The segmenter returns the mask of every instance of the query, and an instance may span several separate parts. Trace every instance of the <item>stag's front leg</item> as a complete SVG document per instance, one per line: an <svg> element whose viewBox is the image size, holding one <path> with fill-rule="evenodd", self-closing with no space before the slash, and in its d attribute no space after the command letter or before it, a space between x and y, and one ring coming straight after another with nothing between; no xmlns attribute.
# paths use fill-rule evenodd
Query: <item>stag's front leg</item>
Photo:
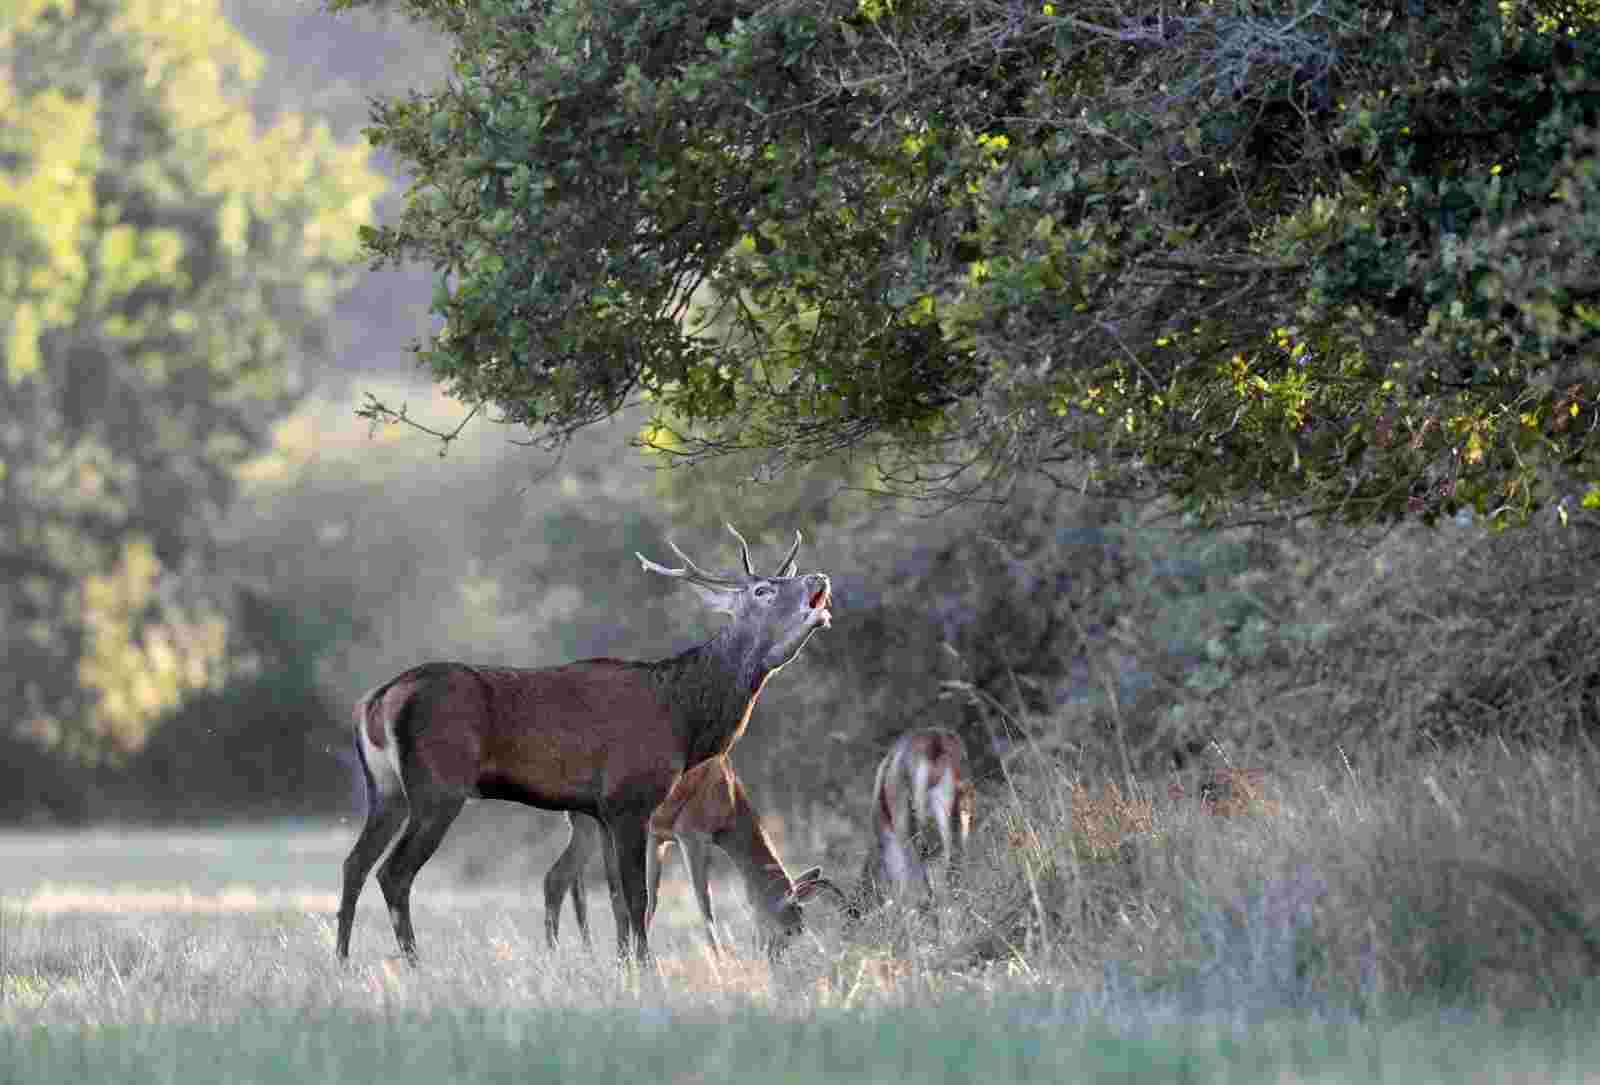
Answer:
<svg viewBox="0 0 1600 1085"><path fill-rule="evenodd" d="M608 877L620 890L621 904L626 914L626 922L618 925L618 956L625 961L633 959L644 965L652 962L647 939L648 888L646 875L647 853L650 843L647 821L651 807L642 813L613 814L606 820L611 846L607 849Z"/></svg>

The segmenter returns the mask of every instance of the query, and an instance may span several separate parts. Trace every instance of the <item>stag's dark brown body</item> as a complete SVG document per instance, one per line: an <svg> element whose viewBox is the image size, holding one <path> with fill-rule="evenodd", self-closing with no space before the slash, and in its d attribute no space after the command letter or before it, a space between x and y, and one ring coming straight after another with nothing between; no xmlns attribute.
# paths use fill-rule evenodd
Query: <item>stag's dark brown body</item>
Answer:
<svg viewBox="0 0 1600 1085"><path fill-rule="evenodd" d="M427 663L399 674L361 698L355 712L357 743L368 785L369 807L366 823L345 864L337 945L338 956L347 958L356 902L371 866L389 850L377 876L403 953L415 957L409 905L410 886L470 797L501 799L592 816L605 828L607 873L627 910L628 929L619 928L619 950L645 957L648 896L645 885L648 820L688 769L725 753L744 729L769 676L795 657L813 631L829 623L830 584L823 574L792 575L796 545L773 578L754 574L746 550L744 575L707 574L685 558L687 569L668 569L641 558L648 570L684 579L733 621L708 642L668 659L650 662L592 659L549 668L488 667L448 662Z"/></svg>
<svg viewBox="0 0 1600 1085"><path fill-rule="evenodd" d="M401 674L379 689L368 707L367 736L373 755L413 759L440 787L468 796L510 800L546 809L597 813L605 806L642 793L665 795L686 766L723 754L743 732L759 691L745 690L743 697L691 711L675 706L663 696L663 672L693 671L693 660L676 659L652 663L597 658L548 669L481 667L458 663L428 663ZM382 720L393 719L398 751L390 752ZM696 727L714 720L721 726Z"/></svg>

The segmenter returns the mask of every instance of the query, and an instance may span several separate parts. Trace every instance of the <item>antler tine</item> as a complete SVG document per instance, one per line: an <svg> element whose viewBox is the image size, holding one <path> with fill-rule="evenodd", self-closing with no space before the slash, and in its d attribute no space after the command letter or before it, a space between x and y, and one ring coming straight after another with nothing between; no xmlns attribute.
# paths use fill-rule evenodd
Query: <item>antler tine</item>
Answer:
<svg viewBox="0 0 1600 1085"><path fill-rule="evenodd" d="M684 579L713 587L744 587L740 581L705 571L696 565L672 540L668 538L667 545L684 563L685 567L681 568L666 567L647 558L641 553L635 553L646 570L674 578Z"/></svg>
<svg viewBox="0 0 1600 1085"><path fill-rule="evenodd" d="M747 575L753 577L757 575L754 570L748 545L743 537L731 523L724 523L727 528L739 542L744 570Z"/></svg>
<svg viewBox="0 0 1600 1085"><path fill-rule="evenodd" d="M736 583L729 578L702 569L693 562L672 540L668 538L667 545L684 563L692 577L703 582L724 585Z"/></svg>
<svg viewBox="0 0 1600 1085"><path fill-rule="evenodd" d="M686 569L673 569L659 564L646 557L641 552L636 552L636 556L641 562L645 570L672 577L682 577L688 574Z"/></svg>
<svg viewBox="0 0 1600 1085"><path fill-rule="evenodd" d="M795 559L802 542L801 532L797 529L794 543L775 574L776 577L786 577L794 575L796 568Z"/></svg>

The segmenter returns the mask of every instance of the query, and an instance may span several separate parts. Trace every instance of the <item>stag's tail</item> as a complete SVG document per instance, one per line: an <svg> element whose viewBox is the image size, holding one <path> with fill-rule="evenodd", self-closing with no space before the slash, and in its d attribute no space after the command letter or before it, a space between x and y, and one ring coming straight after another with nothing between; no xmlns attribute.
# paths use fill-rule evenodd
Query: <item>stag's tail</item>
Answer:
<svg viewBox="0 0 1600 1085"><path fill-rule="evenodd" d="M367 745L366 736L372 704L380 687L369 691L358 699L352 713L354 725L352 739L365 787L364 795L366 804L365 814L371 810L375 801L375 782L366 749Z"/></svg>
<svg viewBox="0 0 1600 1085"><path fill-rule="evenodd" d="M411 709L412 698L408 698L398 713L386 713L384 699L394 685L412 672L405 672L373 688L359 698L353 709L354 740L366 783L369 812L380 799L401 789L397 736L398 727Z"/></svg>

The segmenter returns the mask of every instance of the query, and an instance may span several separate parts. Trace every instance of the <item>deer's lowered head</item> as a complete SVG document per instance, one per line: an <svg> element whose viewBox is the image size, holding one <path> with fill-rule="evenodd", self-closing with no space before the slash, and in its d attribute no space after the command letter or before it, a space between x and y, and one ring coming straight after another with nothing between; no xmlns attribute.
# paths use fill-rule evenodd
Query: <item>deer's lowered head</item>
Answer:
<svg viewBox="0 0 1600 1085"><path fill-rule="evenodd" d="M713 842L729 857L740 876L750 908L760 930L760 945L770 961L776 961L791 941L805 930L803 905L821 892L831 896L843 906L846 900L842 891L815 866L791 878L786 871L766 831L755 812L742 785L728 769L734 806L711 832L694 832L694 818L704 819L704 803L699 810L692 805L680 814L676 837L688 865L714 951L717 946L706 883L706 845Z"/></svg>
<svg viewBox="0 0 1600 1085"><path fill-rule="evenodd" d="M764 954L770 962L776 963L793 940L804 932L805 926L802 906L810 899L825 891L844 905L845 895L831 880L821 876L821 867L812 867L795 878L787 890L779 889L776 896L767 895L747 878L746 893L752 913L760 929L759 943Z"/></svg>

